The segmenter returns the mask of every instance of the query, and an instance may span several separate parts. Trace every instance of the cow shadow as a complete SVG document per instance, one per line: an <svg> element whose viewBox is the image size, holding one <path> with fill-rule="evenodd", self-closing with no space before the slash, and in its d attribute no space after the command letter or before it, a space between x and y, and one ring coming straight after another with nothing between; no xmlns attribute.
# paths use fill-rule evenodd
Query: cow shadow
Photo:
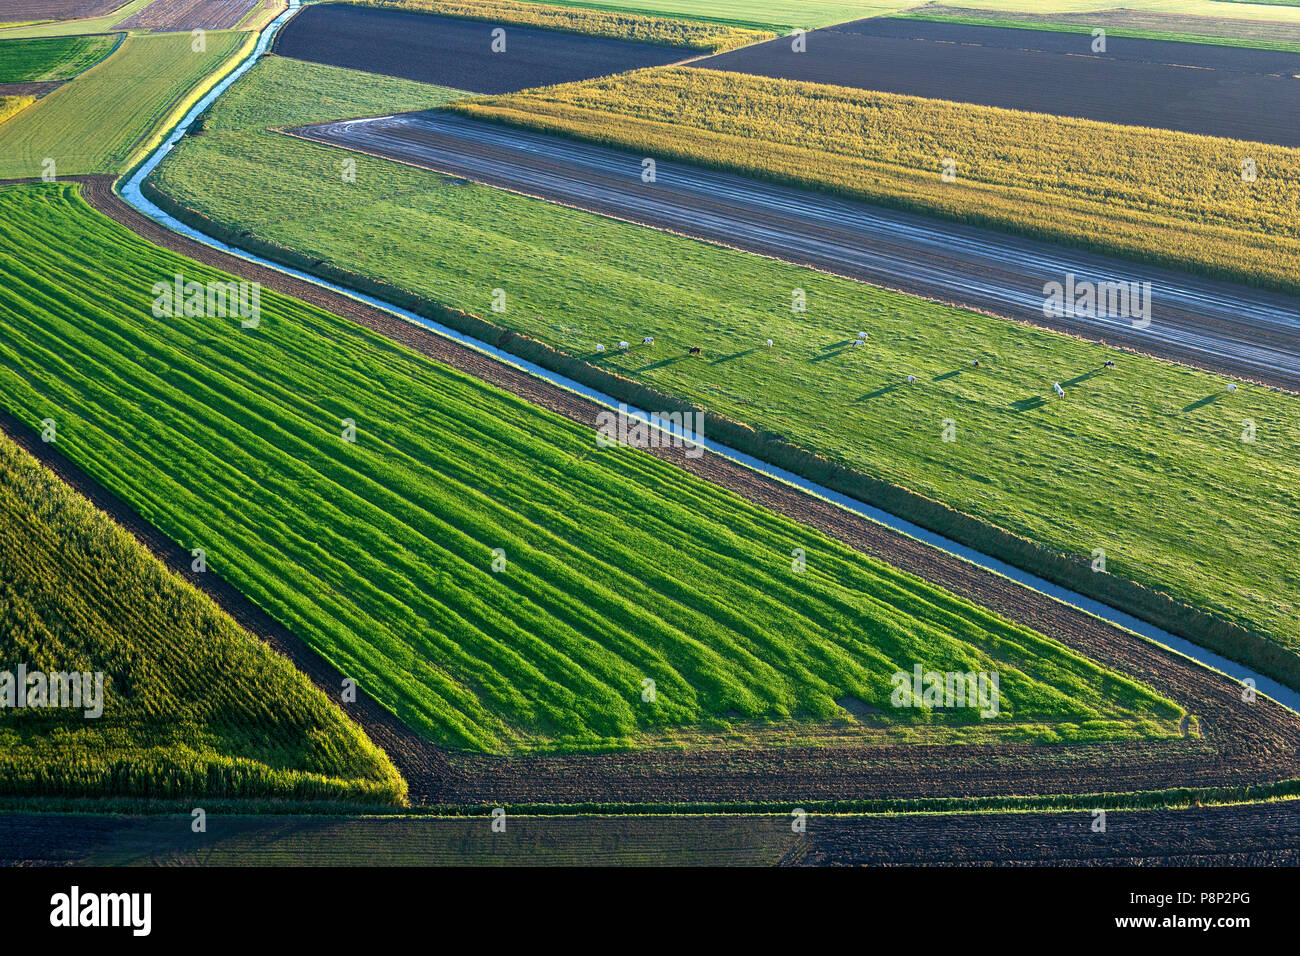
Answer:
<svg viewBox="0 0 1300 956"><path fill-rule="evenodd" d="M1100 370L1094 369L1069 380L1061 383L1062 387L1066 388L1086 382L1097 375Z"/></svg>
<svg viewBox="0 0 1300 956"><path fill-rule="evenodd" d="M717 365L727 363L737 359L745 357L759 351L758 347L754 347L743 351L733 353L729 355L719 357L710 361L710 365Z"/></svg>
<svg viewBox="0 0 1300 956"><path fill-rule="evenodd" d="M949 372L939 375L934 378L935 382L948 380L956 377L963 373L964 369L959 368Z"/></svg>
<svg viewBox="0 0 1300 956"><path fill-rule="evenodd" d="M856 401L861 402L868 401L882 396L891 392L900 386L896 383L879 387L871 392L865 394L859 397Z"/></svg>
<svg viewBox="0 0 1300 956"><path fill-rule="evenodd" d="M1185 413L1194 411L1219 401L1221 394L1216 392L1194 402L1189 404L1181 410Z"/></svg>
<svg viewBox="0 0 1300 956"><path fill-rule="evenodd" d="M639 372L647 372L668 366L674 364L683 360L686 356L679 355L666 358L657 362L640 367L635 371Z"/></svg>
<svg viewBox="0 0 1300 956"><path fill-rule="evenodd" d="M1039 395L1035 395L1011 403L1011 407L1019 412L1023 412L1033 410L1041 407L1047 404L1047 399L1043 396Z"/></svg>

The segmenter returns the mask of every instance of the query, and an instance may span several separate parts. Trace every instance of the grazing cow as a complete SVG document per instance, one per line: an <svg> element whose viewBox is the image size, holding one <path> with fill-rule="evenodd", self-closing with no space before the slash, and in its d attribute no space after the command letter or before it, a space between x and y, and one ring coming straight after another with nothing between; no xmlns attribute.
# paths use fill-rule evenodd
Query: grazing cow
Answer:
<svg viewBox="0 0 1300 956"><path fill-rule="evenodd" d="M654 338L651 336L644 336L643 339L643 345L654 345Z"/></svg>
<svg viewBox="0 0 1300 956"><path fill-rule="evenodd" d="M598 343L595 348L596 352L605 352L605 346Z"/></svg>
<svg viewBox="0 0 1300 956"><path fill-rule="evenodd" d="M1104 364L1104 368L1116 368L1116 363L1112 360L1107 360Z"/></svg>
<svg viewBox="0 0 1300 956"><path fill-rule="evenodd" d="M865 331L859 331L856 337L860 340L868 338L868 333Z"/></svg>
<svg viewBox="0 0 1300 956"><path fill-rule="evenodd" d="M630 347L628 341L619 341L619 348L622 350L626 350Z"/></svg>
<svg viewBox="0 0 1300 956"><path fill-rule="evenodd" d="M693 346L688 348L688 353L691 355L702 355L702 348L699 346Z"/></svg>
<svg viewBox="0 0 1300 956"><path fill-rule="evenodd" d="M1234 393L1237 389L1237 385L1231 383L1227 385L1227 390Z"/></svg>
<svg viewBox="0 0 1300 956"><path fill-rule="evenodd" d="M1057 382L1058 383L1054 383L1053 388L1058 397L1064 397L1065 393L1061 385Z"/></svg>
<svg viewBox="0 0 1300 956"><path fill-rule="evenodd" d="M907 376L907 382L910 384L916 381L915 377L912 373Z"/></svg>
<svg viewBox="0 0 1300 956"><path fill-rule="evenodd" d="M766 346L768 347L772 347L773 345L773 340L769 338L769 339L766 340Z"/></svg>
<svg viewBox="0 0 1300 956"><path fill-rule="evenodd" d="M859 347L863 345L863 341L860 339L852 341L852 346Z"/></svg>
<svg viewBox="0 0 1300 956"><path fill-rule="evenodd" d="M975 367L980 367L980 362L978 359L974 360L973 359L972 366Z"/></svg>

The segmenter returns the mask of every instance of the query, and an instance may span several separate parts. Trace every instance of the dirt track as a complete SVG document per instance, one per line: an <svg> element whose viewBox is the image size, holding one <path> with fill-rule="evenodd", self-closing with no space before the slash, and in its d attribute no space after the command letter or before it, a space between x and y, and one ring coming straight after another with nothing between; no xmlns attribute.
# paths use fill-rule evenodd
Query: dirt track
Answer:
<svg viewBox="0 0 1300 956"><path fill-rule="evenodd" d="M633 222L769 256L902 291L1086 337L1300 392L1300 299L964 225L960 225L668 161L658 162L656 184L641 182L641 157L604 147L435 112L312 125L293 132L303 138L384 157ZM1091 281L1151 281L1150 327L1138 328L1128 318L1043 317L1044 284L1064 281L1067 272Z"/></svg>
<svg viewBox="0 0 1300 956"><path fill-rule="evenodd" d="M1264 783L1300 776L1300 717L1268 701L1242 702L1240 685L1086 614L711 454L688 460L678 448L653 451L681 467L1000 612L1145 682L1199 716L1202 735L1172 740L1056 748L1016 745L969 747L909 746L882 748L756 749L678 752L668 751L511 759L447 752L421 739L367 697L348 709L405 774L415 801L443 804L720 801L726 802L1087 793ZM546 408L593 427L600 406L545 381L347 297L223 254L171 232L129 208L111 191L112 177L85 177L82 189L91 205L155 243L334 312ZM211 594L238 622L282 652L321 687L335 691L342 677L301 641L215 575L189 576L190 555L7 415L3 429L131 531L168 564Z"/></svg>

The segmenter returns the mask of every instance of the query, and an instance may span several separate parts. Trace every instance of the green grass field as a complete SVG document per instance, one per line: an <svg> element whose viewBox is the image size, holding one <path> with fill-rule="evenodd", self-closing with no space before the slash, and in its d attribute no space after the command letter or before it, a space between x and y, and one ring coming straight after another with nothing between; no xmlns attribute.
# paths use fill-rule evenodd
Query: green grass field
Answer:
<svg viewBox="0 0 1300 956"><path fill-rule="evenodd" d="M89 68L109 54L118 42L119 35L109 35L10 41L0 41L0 83L23 82L36 82L68 79Z"/></svg>
<svg viewBox="0 0 1300 956"><path fill-rule="evenodd" d="M31 673L103 673L102 715L87 719L84 709L0 709L0 794L4 796L281 798L388 803L403 801L406 787L391 764L341 712L286 661L243 631L206 597L164 567L129 535L0 433L0 672L15 674L20 663Z"/></svg>
<svg viewBox="0 0 1300 956"><path fill-rule="evenodd" d="M730 23L754 29L787 30L793 27L810 28L873 16L898 9L906 4L885 2L862 2L858 0L711 0L705 4L697 0L543 0L556 5L593 9L631 12L645 15Z"/></svg>
<svg viewBox="0 0 1300 956"><path fill-rule="evenodd" d="M720 731L787 721L853 722L837 702L852 696L883 712L868 723L911 733L933 726L940 739L1074 740L1177 733L1178 707L1050 641L631 448L598 448L594 432L464 376L343 320L263 290L260 327L244 331L236 319L152 316L153 283L216 278L213 272L148 244L84 206L71 185L34 185L0 189L0 244L23 244L24 258L0 258L0 403L25 422L58 421L60 449L182 546L205 548L208 564L422 732L449 746L487 750L636 745L643 735L685 726ZM970 709L893 708L891 676L918 663L937 671L998 671L1002 710L989 721ZM343 440L343 419L356 421L356 442ZM793 568L794 550L805 550L807 570ZM657 682L653 701L643 700L646 678ZM507 563L494 571L495 548Z"/></svg>
<svg viewBox="0 0 1300 956"><path fill-rule="evenodd" d="M25 178L43 176L46 159L53 160L56 175L119 172L129 167L172 115L204 85L204 81L239 51L250 34L234 32L209 32L204 53L192 52L190 34L128 37L113 55L72 81L61 86L0 129L0 178Z"/></svg>
<svg viewBox="0 0 1300 956"><path fill-rule="evenodd" d="M366 78L339 70L294 82L288 65L270 60L258 66L217 105L207 133L184 142L161 167L156 181L169 194L224 224L510 327L589 361L780 436L866 473L904 486L1085 562L1104 549L1108 572L1162 590L1267 637L1294 655L1300 648L1300 578L1290 552L1300 512L1300 438L1295 429L1296 399L1249 385L1230 395L1214 376L774 262L480 187L441 188L439 176L358 155L356 183L340 182L342 152L262 131L268 125L389 111L365 98ZM594 355L594 346L645 334L659 337L654 352ZM509 311L490 312L491 289L508 290ZM791 314L793 288L807 290L808 313ZM872 332L864 349L844 347L860 328ZM944 419L955 421L957 442L940 441ZM1064 382L1070 399L1052 401L1052 382ZM1241 441L1246 419L1258 426L1254 444ZM684 348L702 344L706 359L686 360ZM919 377L915 388L899 383L908 372ZM1102 373L1099 366L1111 357L1120 368ZM984 359L980 372L968 368L974 355Z"/></svg>

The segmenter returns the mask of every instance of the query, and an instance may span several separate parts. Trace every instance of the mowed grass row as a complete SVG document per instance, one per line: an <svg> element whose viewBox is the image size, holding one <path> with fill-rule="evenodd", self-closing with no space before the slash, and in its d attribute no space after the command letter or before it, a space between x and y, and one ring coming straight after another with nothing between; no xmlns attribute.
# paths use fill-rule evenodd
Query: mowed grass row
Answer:
<svg viewBox="0 0 1300 956"><path fill-rule="evenodd" d="M936 500L1087 564L1097 550L1105 551L1107 573L1144 584L1260 634L1294 655L1300 650L1300 579L1290 545L1300 532L1300 449L1296 398L1245 385L1232 395L1211 375L775 262L481 187L448 184L441 176L267 132L264 128L389 111L367 99L368 77L340 70L295 78L294 65L265 60L217 103L204 136L187 139L163 163L154 180L166 194L223 225L440 303L476 314L575 356ZM656 336L655 348L595 354L595 342L639 341L644 333ZM346 156L356 161L356 181L342 182L339 165ZM793 288L807 293L807 313L791 313ZM491 312L493 288L507 290L507 311ZM863 348L847 347L860 329L871 333ZM942 442L943 421L953 420L955 442ZM1242 442L1246 420L1256 423L1255 443ZM1068 388L1068 401L1053 401L1054 381ZM684 355L694 345L703 346L703 358Z"/></svg>
<svg viewBox="0 0 1300 956"><path fill-rule="evenodd" d="M567 7L612 11L625 11L647 16L677 18L694 21L727 23L749 28L768 30L786 30L793 27L812 28L877 15L911 5L905 0L890 2L864 2L860 0L709 0L705 3L698 0L547 0L548 4Z"/></svg>
<svg viewBox="0 0 1300 956"><path fill-rule="evenodd" d="M84 709L0 709L0 796L280 798L402 803L407 788L387 758L331 702L288 663L245 632L194 587L168 571L131 536L0 433L0 671L15 675L21 663L29 674L103 673L102 715L87 719Z"/></svg>
<svg viewBox="0 0 1300 956"><path fill-rule="evenodd" d="M472 3L461 0L354 0L353 5L453 16L502 24L511 24L705 51L719 52L772 38L772 32L746 29L728 25L686 21L678 19L602 11L510 0L478 0Z"/></svg>
<svg viewBox="0 0 1300 956"><path fill-rule="evenodd" d="M0 83L49 81L68 79L96 64L113 50L121 35L116 34L42 39L0 41Z"/></svg>
<svg viewBox="0 0 1300 956"><path fill-rule="evenodd" d="M177 274L202 283L215 273L145 243L84 205L72 187L40 185L0 189L0 247L24 252L0 258L0 402L25 421L56 420L59 447L181 545L206 550L207 563L422 732L445 745L491 751L635 744L642 730L697 725L724 730L730 721L848 718L836 701L851 695L880 710L883 724L972 726L981 733L1063 740L1171 732L1178 707L1048 640L696 479L638 450L598 447L593 431L538 409L315 308L263 292L260 327L242 330L238 319L154 318L152 286ZM973 710L893 709L891 676L916 664L940 671L998 671L1002 713L986 722ZM344 418L356 421L356 442L343 440ZM806 554L807 570L793 568L797 548Z"/></svg>
<svg viewBox="0 0 1300 956"><path fill-rule="evenodd" d="M57 89L0 128L0 178L31 178L45 175L52 160L55 176L125 171L143 146L207 78L238 52L250 35L236 32L208 32L205 52L194 52L190 34L138 35L128 37L118 50L101 63Z"/></svg>
<svg viewBox="0 0 1300 956"><path fill-rule="evenodd" d="M954 220L982 225L1219 277L1300 292L1300 149L862 90L685 67L663 67L452 105L470 116L581 138L651 156L669 157ZM941 181L945 158L955 162L955 181ZM1254 181L1243 181L1243 161L1252 161Z"/></svg>

